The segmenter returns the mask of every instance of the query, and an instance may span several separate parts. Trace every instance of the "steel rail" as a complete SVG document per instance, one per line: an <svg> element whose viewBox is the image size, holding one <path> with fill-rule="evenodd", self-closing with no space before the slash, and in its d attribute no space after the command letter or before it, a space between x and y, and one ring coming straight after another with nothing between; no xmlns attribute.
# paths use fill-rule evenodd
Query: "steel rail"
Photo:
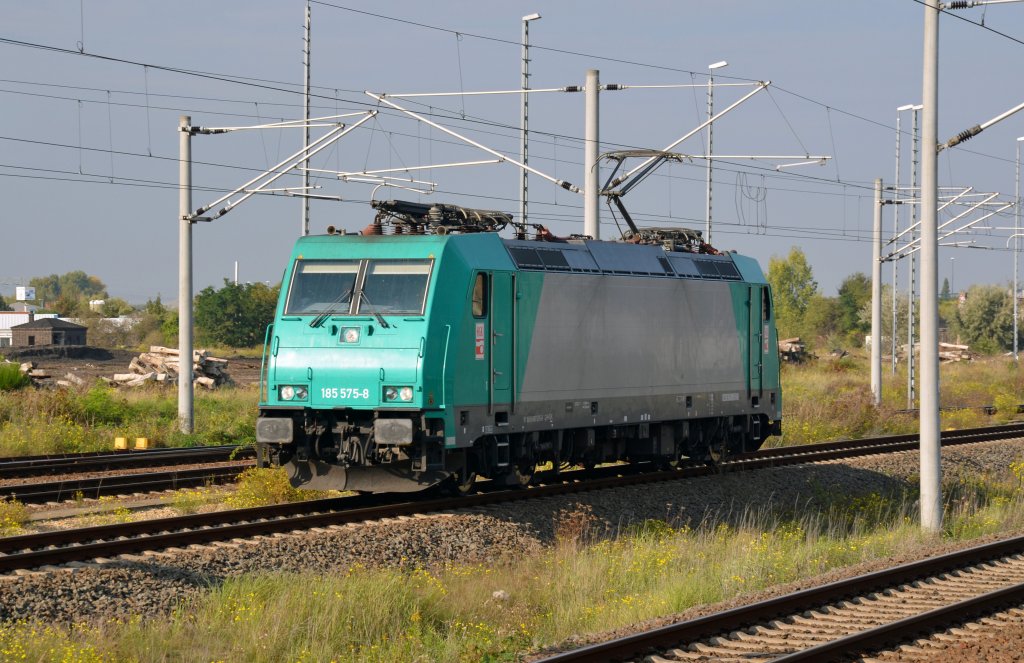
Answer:
<svg viewBox="0 0 1024 663"><path fill-rule="evenodd" d="M254 461L241 461L231 466L168 470L142 473L124 474L85 478L71 478L54 481L17 484L0 487L0 498L8 497L27 504L36 504L77 499L188 488L232 481L243 471L256 465Z"/></svg>
<svg viewBox="0 0 1024 663"><path fill-rule="evenodd" d="M546 663L585 663L618 660L641 656L656 648L666 648L737 630L860 595L885 589L1024 552L1024 536L1007 539L835 582L748 605L612 640L564 652L542 659ZM850 654L886 644L940 624L944 624L977 610L1002 605L1016 597L1024 598L1024 588L1018 586L1001 590L821 645L817 647L774 659L778 661L834 661L842 654Z"/></svg>
<svg viewBox="0 0 1024 663"><path fill-rule="evenodd" d="M227 445L221 446L157 449L143 451L95 452L80 454L71 454L0 458L0 479L31 477L60 473L73 473L186 464L215 462L255 458L255 450L250 446Z"/></svg>

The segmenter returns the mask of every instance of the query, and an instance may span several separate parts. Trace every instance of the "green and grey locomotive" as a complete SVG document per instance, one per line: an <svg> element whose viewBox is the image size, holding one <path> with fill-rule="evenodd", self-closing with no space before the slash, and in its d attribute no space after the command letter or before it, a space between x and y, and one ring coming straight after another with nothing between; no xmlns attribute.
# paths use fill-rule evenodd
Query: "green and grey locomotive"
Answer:
<svg viewBox="0 0 1024 663"><path fill-rule="evenodd" d="M555 238L541 228L529 238L523 225L512 239L497 233L511 221L508 215L453 206L378 201L375 222L358 235L333 232L298 239L285 274L274 323L268 330L256 433L262 463L285 466L293 485L317 489L412 492L439 483L467 491L478 475L507 483L526 483L539 464L591 466L616 461L674 463L684 458L702 460L755 450L782 426L779 368L771 291L756 260L733 253L716 253L693 231L647 228L618 241Z"/></svg>

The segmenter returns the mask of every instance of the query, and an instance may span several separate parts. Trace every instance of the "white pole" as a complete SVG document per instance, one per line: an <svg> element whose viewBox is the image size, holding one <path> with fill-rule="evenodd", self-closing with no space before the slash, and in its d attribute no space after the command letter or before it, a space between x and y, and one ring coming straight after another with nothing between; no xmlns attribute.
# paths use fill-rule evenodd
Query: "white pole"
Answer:
<svg viewBox="0 0 1024 663"><path fill-rule="evenodd" d="M541 18L538 13L522 16L522 45L521 86L522 91L521 98L521 130L520 161L524 164L528 164L528 134L529 96L526 92L529 88L529 22ZM525 223L528 216L528 171L520 168L520 184L519 221Z"/></svg>
<svg viewBox="0 0 1024 663"><path fill-rule="evenodd" d="M584 191L584 234L596 239L600 239L599 216L599 171L598 167L599 145L599 70L588 70L586 74L585 93L585 142L584 165L585 170Z"/></svg>
<svg viewBox="0 0 1024 663"><path fill-rule="evenodd" d="M304 137L304 145L308 149L310 138L310 83L311 49L311 9L309 0L307 0L305 11L304 58L304 118L305 122ZM304 236L309 234L309 197L301 197L302 210L300 234ZM308 190L310 178L308 170L303 170L303 188ZM303 165L308 165L308 160L303 162Z"/></svg>
<svg viewBox="0 0 1024 663"><path fill-rule="evenodd" d="M713 131L714 125L710 121L713 116L714 101L714 83L713 74L716 69L728 66L726 60L709 65L708 95L707 99L708 137L706 167L706 225L704 241L711 244L712 202L713 185L712 180Z"/></svg>
<svg viewBox="0 0 1024 663"><path fill-rule="evenodd" d="M1018 348L1018 286L1018 255L1020 228L1020 207L1021 203L1020 190L1020 143L1024 137L1018 137L1016 144L1015 193L1016 200L1015 213L1013 260L1013 290L1012 294L1013 300L1013 355L1015 363L1019 359Z"/></svg>
<svg viewBox="0 0 1024 663"><path fill-rule="evenodd" d="M234 283L237 287L238 284L238 260L234 261Z"/></svg>
<svg viewBox="0 0 1024 663"><path fill-rule="evenodd" d="M179 307L179 353L178 408L179 430L185 434L192 434L194 422L192 366L193 344L193 305L192 301L193 285L192 262L192 223L190 216L192 203L191 188L191 137L190 116L179 116Z"/></svg>
<svg viewBox="0 0 1024 663"><path fill-rule="evenodd" d="M920 499L922 528L932 533L940 533L942 525L941 462L939 400L939 370L937 336L938 319L937 280L938 231L937 224L937 153L939 4L938 0L925 0L922 97L923 108L922 139L925 147L923 151L921 193L921 327L920 450Z"/></svg>
<svg viewBox="0 0 1024 663"><path fill-rule="evenodd" d="M881 313L882 309L881 294L882 263L881 258L882 230L882 179L875 179L875 199L873 224L872 289L871 348L871 388L873 404L877 407L881 404L882 396L881 377L882 373L881 328Z"/></svg>

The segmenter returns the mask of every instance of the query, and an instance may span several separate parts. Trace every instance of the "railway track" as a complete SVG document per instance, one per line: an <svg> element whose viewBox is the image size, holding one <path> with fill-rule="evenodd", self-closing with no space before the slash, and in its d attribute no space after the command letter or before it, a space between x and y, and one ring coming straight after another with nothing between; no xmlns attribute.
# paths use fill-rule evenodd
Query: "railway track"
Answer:
<svg viewBox="0 0 1024 663"><path fill-rule="evenodd" d="M590 474L580 470L541 477L543 483L523 489L501 490L484 484L480 494L451 498L432 498L409 501L406 495L366 495L101 526L11 537L0 539L0 573L79 561L270 534L302 531L313 528L489 505L597 490L647 484L713 474L825 461L858 456L907 450L915 447L912 435L767 450L720 463L716 466L696 465L673 470L640 473L630 466L609 466ZM949 432L943 434L943 444L948 446L1024 436L1024 424Z"/></svg>
<svg viewBox="0 0 1024 663"><path fill-rule="evenodd" d="M5 458L0 460L0 481L13 482L0 487L0 497L11 497L27 505L76 499L150 492L193 487L233 481L244 469L253 466L255 453L252 448L227 445L214 447L181 448L113 453L105 452L82 454ZM58 477L50 480L27 482L18 479ZM108 473L98 476L78 476L87 473ZM147 468L163 468L150 471L133 471Z"/></svg>
<svg viewBox="0 0 1024 663"><path fill-rule="evenodd" d="M623 660L682 661L825 661L850 660L912 642L913 648L899 654L901 660L914 653L922 660L934 661L941 657L941 648L965 635L957 627L979 617L997 629L1001 621L1020 620L1018 606L1024 604L1024 537L1017 537L899 566L726 611L562 653L543 659L548 663L576 663ZM996 614L1010 607L1011 613Z"/></svg>
<svg viewBox="0 0 1024 663"><path fill-rule="evenodd" d="M0 458L0 479L39 477L48 475L106 471L175 465L196 464L255 458L254 448L233 445L202 447L158 449L141 451L95 452L77 454L62 454Z"/></svg>

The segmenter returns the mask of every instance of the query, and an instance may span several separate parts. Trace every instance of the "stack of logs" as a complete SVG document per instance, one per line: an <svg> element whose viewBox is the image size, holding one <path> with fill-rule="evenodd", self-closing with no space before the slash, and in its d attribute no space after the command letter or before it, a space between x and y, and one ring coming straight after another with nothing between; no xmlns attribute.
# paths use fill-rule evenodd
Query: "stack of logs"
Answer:
<svg viewBox="0 0 1024 663"><path fill-rule="evenodd" d="M939 342L939 360L944 362L949 361L971 361L973 358L968 345L964 345L945 343ZM919 352L918 348L914 349Z"/></svg>
<svg viewBox="0 0 1024 663"><path fill-rule="evenodd" d="M800 363L808 358L805 343L798 337L783 339L778 342L778 348L780 359L785 362L796 363Z"/></svg>
<svg viewBox="0 0 1024 663"><path fill-rule="evenodd" d="M107 382L121 386L136 387L150 382L167 383L177 383L179 372L179 353L177 349L158 346L151 346L149 351L133 358L129 366L129 373L116 374ZM227 370L228 360L210 356L206 350L197 350L193 352L192 370L194 383L210 389L232 382Z"/></svg>

